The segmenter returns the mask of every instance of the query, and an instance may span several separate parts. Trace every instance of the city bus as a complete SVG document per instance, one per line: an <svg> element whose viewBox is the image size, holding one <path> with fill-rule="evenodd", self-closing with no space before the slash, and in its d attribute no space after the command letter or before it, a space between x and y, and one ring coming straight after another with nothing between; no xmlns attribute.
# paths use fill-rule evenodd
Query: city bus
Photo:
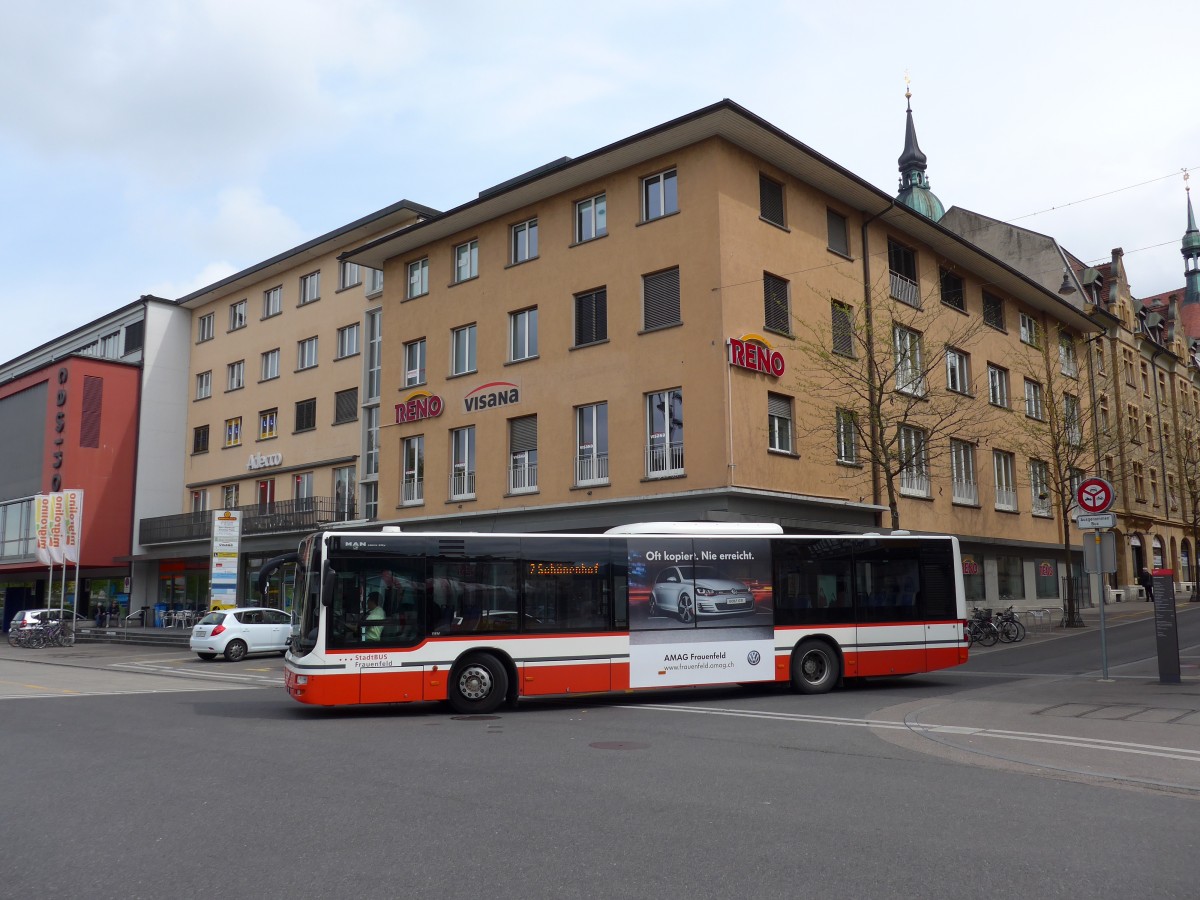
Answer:
<svg viewBox="0 0 1200 900"><path fill-rule="evenodd" d="M321 706L445 701L459 714L485 714L526 697L565 696L669 687L777 682L809 695L829 691L844 679L929 672L965 663L969 651L964 631L966 612L959 544L952 535L785 535L777 526L647 523L596 534L503 534L402 532L395 527L376 532L320 532L305 537L297 553L271 560L260 575L260 584L285 560L295 560L298 625L285 659L285 688L295 701Z"/></svg>

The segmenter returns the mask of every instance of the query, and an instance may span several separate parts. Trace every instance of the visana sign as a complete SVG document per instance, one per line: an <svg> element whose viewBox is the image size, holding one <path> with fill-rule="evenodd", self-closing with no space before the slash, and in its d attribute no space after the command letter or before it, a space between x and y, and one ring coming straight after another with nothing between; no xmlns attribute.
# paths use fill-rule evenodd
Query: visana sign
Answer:
<svg viewBox="0 0 1200 900"><path fill-rule="evenodd" d="M440 396L432 395L427 392L415 392L405 401L395 405L396 424L402 424L440 416L444 407L444 402Z"/></svg>
<svg viewBox="0 0 1200 900"><path fill-rule="evenodd" d="M785 362L781 353L772 349L763 338L756 335L745 335L741 338L728 338L729 358L730 365L780 378L785 372Z"/></svg>
<svg viewBox="0 0 1200 900"><path fill-rule="evenodd" d="M254 454L252 453L249 458L247 466L247 470L254 470L262 468L278 466L282 464L283 458L281 453L265 454L260 453Z"/></svg>
<svg viewBox="0 0 1200 900"><path fill-rule="evenodd" d="M519 389L516 384L504 382L493 382L481 386L470 392L464 399L465 411L469 413L484 409L515 404L520 401Z"/></svg>

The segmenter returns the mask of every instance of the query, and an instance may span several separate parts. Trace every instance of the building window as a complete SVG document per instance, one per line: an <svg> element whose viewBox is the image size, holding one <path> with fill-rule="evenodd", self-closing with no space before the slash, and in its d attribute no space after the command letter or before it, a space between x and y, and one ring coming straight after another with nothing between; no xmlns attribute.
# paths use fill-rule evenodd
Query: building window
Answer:
<svg viewBox="0 0 1200 900"><path fill-rule="evenodd" d="M1133 387L1135 384L1135 380L1133 358L1133 351L1127 348L1122 348L1122 369L1126 385Z"/></svg>
<svg viewBox="0 0 1200 900"><path fill-rule="evenodd" d="M769 450L791 453L793 448L792 433L793 411L793 402L791 397L773 393L767 393Z"/></svg>
<svg viewBox="0 0 1200 900"><path fill-rule="evenodd" d="M1166 373L1160 371L1157 376L1158 384L1158 393L1160 405L1166 406L1167 402L1167 394Z"/></svg>
<svg viewBox="0 0 1200 900"><path fill-rule="evenodd" d="M760 216L767 221L782 227L786 227L784 199L784 185L760 173Z"/></svg>
<svg viewBox="0 0 1200 900"><path fill-rule="evenodd" d="M924 497L930 496L930 483L929 476L926 433L921 429L904 425L899 428L898 450L900 455L899 487L901 494Z"/></svg>
<svg viewBox="0 0 1200 900"><path fill-rule="evenodd" d="M1095 340L1092 344L1092 349L1096 371L1097 375L1106 375L1106 356L1102 340Z"/></svg>
<svg viewBox="0 0 1200 900"><path fill-rule="evenodd" d="M1155 451L1153 416L1147 413L1144 418L1145 438L1148 451Z"/></svg>
<svg viewBox="0 0 1200 900"><path fill-rule="evenodd" d="M1017 511L1017 497L1015 487L1015 457L1011 452L996 450L993 454L993 458L995 489L995 509L1003 511Z"/></svg>
<svg viewBox="0 0 1200 900"><path fill-rule="evenodd" d="M1063 400L1063 411L1065 436L1070 447L1075 448L1081 447L1083 443L1082 413L1079 399L1073 395L1065 394Z"/></svg>
<svg viewBox="0 0 1200 900"><path fill-rule="evenodd" d="M1006 330L1005 319L1005 311L1003 299L984 291L982 295L983 305L983 320L987 325L1002 331Z"/></svg>
<svg viewBox="0 0 1200 900"><path fill-rule="evenodd" d="M1168 473L1166 477L1167 479L1167 496L1170 509L1174 510L1178 510L1178 495L1176 487L1176 480L1174 474Z"/></svg>
<svg viewBox="0 0 1200 900"><path fill-rule="evenodd" d="M212 340L214 336L214 313L209 313L200 317L197 321L197 337L196 342L199 343Z"/></svg>
<svg viewBox="0 0 1200 900"><path fill-rule="evenodd" d="M607 340L607 297L605 287L596 290L574 295L575 311L575 347Z"/></svg>
<svg viewBox="0 0 1200 900"><path fill-rule="evenodd" d="M530 415L509 420L509 447L510 451L508 493L526 493L536 491L538 486L537 473L537 415Z"/></svg>
<svg viewBox="0 0 1200 900"><path fill-rule="evenodd" d="M473 426L451 430L451 454L450 499L454 500L475 498L475 430Z"/></svg>
<svg viewBox="0 0 1200 900"><path fill-rule="evenodd" d="M1041 384L1030 379L1025 379L1024 388L1026 411L1027 417L1041 421L1044 420L1043 389Z"/></svg>
<svg viewBox="0 0 1200 900"><path fill-rule="evenodd" d="M277 348L261 354L261 370L260 381L266 381L271 380L279 377L279 349Z"/></svg>
<svg viewBox="0 0 1200 900"><path fill-rule="evenodd" d="M683 414L681 388L647 394L647 420L646 475L651 478L684 474Z"/></svg>
<svg viewBox="0 0 1200 900"><path fill-rule="evenodd" d="M957 504L978 505L979 500L974 461L975 447L967 441L952 439L950 443L951 452L952 502Z"/></svg>
<svg viewBox="0 0 1200 900"><path fill-rule="evenodd" d="M919 396L925 394L925 383L923 367L923 358L920 333L902 326L894 326L895 382L896 390L902 393Z"/></svg>
<svg viewBox="0 0 1200 900"><path fill-rule="evenodd" d="M538 256L538 222L536 217L511 227L510 232L510 263L515 264L533 259Z"/></svg>
<svg viewBox="0 0 1200 900"><path fill-rule="evenodd" d="M1146 498L1145 475L1144 464L1140 462L1134 462L1132 465L1135 494L1135 499L1141 502L1145 502Z"/></svg>
<svg viewBox="0 0 1200 900"><path fill-rule="evenodd" d="M359 354L360 325L356 323L337 329L337 359L341 359Z"/></svg>
<svg viewBox="0 0 1200 900"><path fill-rule="evenodd" d="M642 221L650 221L678 211L677 176L675 169L671 169L652 176L642 179Z"/></svg>
<svg viewBox="0 0 1200 900"><path fill-rule="evenodd" d="M1019 315L1019 321L1020 339L1022 342L1035 347L1040 347L1040 337L1039 324L1036 319L1022 312Z"/></svg>
<svg viewBox="0 0 1200 900"><path fill-rule="evenodd" d="M1139 429L1139 424L1140 412L1137 406L1133 404L1127 404L1127 414L1129 434L1129 439L1136 444L1141 444L1141 437Z"/></svg>
<svg viewBox="0 0 1200 900"><path fill-rule="evenodd" d="M606 195L602 193L596 196L576 202L575 240L579 243L606 235Z"/></svg>
<svg viewBox="0 0 1200 900"><path fill-rule="evenodd" d="M1140 371L1141 384L1143 396L1148 398L1150 393L1150 384L1148 364L1142 360L1139 365Z"/></svg>
<svg viewBox="0 0 1200 900"><path fill-rule="evenodd" d="M265 291L263 297L263 318L269 318L280 314L282 309L282 286L277 286Z"/></svg>
<svg viewBox="0 0 1200 900"><path fill-rule="evenodd" d="M1031 508L1033 515L1041 517L1048 517L1052 515L1052 507L1050 495L1048 467L1044 461L1038 460L1031 460L1029 464L1031 492Z"/></svg>
<svg viewBox="0 0 1200 900"><path fill-rule="evenodd" d="M314 430L316 426L316 398L312 398L296 402L295 407L295 432L301 432Z"/></svg>
<svg viewBox="0 0 1200 900"><path fill-rule="evenodd" d="M607 403L602 402L576 408L576 419L575 484L579 486L594 484L608 483L608 436Z"/></svg>
<svg viewBox="0 0 1200 900"><path fill-rule="evenodd" d="M1078 376L1078 364L1075 341L1071 335L1063 333L1059 337L1059 344L1058 348L1061 374L1073 378Z"/></svg>
<svg viewBox="0 0 1200 900"><path fill-rule="evenodd" d="M764 292L764 327L768 330L787 335L791 334L791 322L789 296L789 284L787 280L771 274L764 272L763 278Z"/></svg>
<svg viewBox="0 0 1200 900"><path fill-rule="evenodd" d="M426 342L423 338L404 344L405 373L404 382L404 387L411 387L426 384Z"/></svg>
<svg viewBox="0 0 1200 900"><path fill-rule="evenodd" d="M1158 474L1156 468L1151 467L1149 470L1150 500L1154 506L1159 506L1159 501Z"/></svg>
<svg viewBox="0 0 1200 900"><path fill-rule="evenodd" d="M196 389L195 398L199 400L211 397L212 381L212 372L209 370L196 375Z"/></svg>
<svg viewBox="0 0 1200 900"><path fill-rule="evenodd" d="M832 300L831 308L832 351L840 356L854 357L853 336L853 311L849 305L837 300Z"/></svg>
<svg viewBox="0 0 1200 900"><path fill-rule="evenodd" d="M1164 422L1162 425L1163 437L1162 443L1164 452L1167 457L1173 457L1173 445L1171 427L1169 423Z"/></svg>
<svg viewBox="0 0 1200 900"><path fill-rule="evenodd" d="M952 391L967 395L971 394L971 386L969 366L969 355L962 351L954 348L947 348L945 353L947 376L947 388Z"/></svg>
<svg viewBox="0 0 1200 900"><path fill-rule="evenodd" d="M271 409L260 412L259 417L259 433L258 440L264 440L271 439L277 437L277 409Z"/></svg>
<svg viewBox="0 0 1200 900"><path fill-rule="evenodd" d="M304 305L320 299L320 271L305 275L300 278L300 295L299 304Z"/></svg>
<svg viewBox="0 0 1200 900"><path fill-rule="evenodd" d="M345 289L359 285L362 283L360 266L356 263L344 261L340 263L339 276L339 289Z"/></svg>
<svg viewBox="0 0 1200 900"><path fill-rule="evenodd" d="M408 264L408 275L407 298L412 299L427 294L429 290L429 258L423 258Z"/></svg>
<svg viewBox="0 0 1200 900"><path fill-rule="evenodd" d="M424 495L423 489L424 469L424 439L422 434L403 438L401 451L402 469L401 505L418 505L423 503Z"/></svg>
<svg viewBox="0 0 1200 900"><path fill-rule="evenodd" d="M644 320L645 331L681 324L680 299L680 282L678 267L662 272L643 276Z"/></svg>
<svg viewBox="0 0 1200 900"><path fill-rule="evenodd" d="M375 520L378 515L378 483L374 481L362 483L360 487L362 498L362 502L363 516L368 520Z"/></svg>
<svg viewBox="0 0 1200 900"><path fill-rule="evenodd" d="M227 365L227 391L232 391L240 389L244 386L244 360L240 360Z"/></svg>
<svg viewBox="0 0 1200 900"><path fill-rule="evenodd" d="M193 446L192 450L193 454L209 452L209 425L205 425L194 428L193 435Z"/></svg>
<svg viewBox="0 0 1200 900"><path fill-rule="evenodd" d="M241 417L237 417L225 420L225 447L233 447L241 444L241 427L242 421Z"/></svg>
<svg viewBox="0 0 1200 900"><path fill-rule="evenodd" d="M964 281L960 276L943 267L939 269L940 282L941 302L956 309L965 312L965 304Z"/></svg>
<svg viewBox="0 0 1200 900"><path fill-rule="evenodd" d="M346 466L333 469L333 491L335 514L338 521L352 520L355 516L354 508L355 488L355 466Z"/></svg>
<svg viewBox="0 0 1200 900"><path fill-rule="evenodd" d="M455 270L454 282L459 283L474 278L478 276L478 240L472 240L454 247Z"/></svg>
<svg viewBox="0 0 1200 900"><path fill-rule="evenodd" d="M247 325L247 301L243 299L231 305L229 309L229 331L241 329Z"/></svg>
<svg viewBox="0 0 1200 900"><path fill-rule="evenodd" d="M366 294L370 295L382 292L384 280L384 274L381 269L367 268L367 279Z"/></svg>
<svg viewBox="0 0 1200 900"><path fill-rule="evenodd" d="M993 406L1008 409L1008 369L995 366L988 362L988 401Z"/></svg>
<svg viewBox="0 0 1200 900"><path fill-rule="evenodd" d="M222 501L224 509L236 509L239 504L239 485L234 484L222 486Z"/></svg>
<svg viewBox="0 0 1200 900"><path fill-rule="evenodd" d="M538 355L538 335L537 331L538 317L537 307L510 313L510 360L514 362L534 358Z"/></svg>
<svg viewBox="0 0 1200 900"><path fill-rule="evenodd" d="M379 446L380 408L376 406L364 408L364 476L377 480L379 472Z"/></svg>
<svg viewBox="0 0 1200 900"><path fill-rule="evenodd" d="M381 310L377 309L367 313L366 323L367 339L365 366L366 370L365 377L366 398L367 402L378 401L380 397L381 387Z"/></svg>
<svg viewBox="0 0 1200 900"><path fill-rule="evenodd" d="M851 257L848 223L847 218L831 209L827 209L827 235L828 249L846 257Z"/></svg>
<svg viewBox="0 0 1200 900"><path fill-rule="evenodd" d="M1097 414L1100 430L1107 435L1111 429L1111 423L1108 397L1105 395L1101 395L1098 400Z"/></svg>
<svg viewBox="0 0 1200 900"><path fill-rule="evenodd" d="M274 510L275 490L275 478L259 480L257 483L258 499L258 515L270 515Z"/></svg>
<svg viewBox="0 0 1200 900"><path fill-rule="evenodd" d="M318 337L314 336L298 342L297 370L304 370L317 366L318 362Z"/></svg>
<svg viewBox="0 0 1200 900"><path fill-rule="evenodd" d="M358 417L358 387L335 392L335 410L334 425L356 421Z"/></svg>
<svg viewBox="0 0 1200 900"><path fill-rule="evenodd" d="M921 302L917 272L916 254L913 249L889 238L888 244L890 291L892 297L911 306L919 307Z"/></svg>
<svg viewBox="0 0 1200 900"><path fill-rule="evenodd" d="M858 464L857 446L858 442L857 427L857 417L854 412L844 409L837 409L835 422L837 462L854 465Z"/></svg>
<svg viewBox="0 0 1200 900"><path fill-rule="evenodd" d="M191 509L193 513L203 513L207 511L208 507L208 494L206 490L193 490L191 493Z"/></svg>
<svg viewBox="0 0 1200 900"><path fill-rule="evenodd" d="M312 472L296 473L293 478L293 498L298 509L312 510L313 506L311 502L314 496L314 477Z"/></svg>
<svg viewBox="0 0 1200 900"><path fill-rule="evenodd" d="M476 365L476 324L471 324L453 330L451 344L451 375L460 375L475 371Z"/></svg>

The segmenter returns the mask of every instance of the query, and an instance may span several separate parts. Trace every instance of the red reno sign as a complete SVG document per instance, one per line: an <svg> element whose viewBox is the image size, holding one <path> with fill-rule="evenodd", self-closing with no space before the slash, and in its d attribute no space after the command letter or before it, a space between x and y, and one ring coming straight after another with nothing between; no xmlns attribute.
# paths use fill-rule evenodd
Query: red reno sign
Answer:
<svg viewBox="0 0 1200 900"><path fill-rule="evenodd" d="M785 363L782 354L774 350L760 337L753 335L746 335L741 338L728 338L729 360L730 365L780 378L785 372Z"/></svg>
<svg viewBox="0 0 1200 900"><path fill-rule="evenodd" d="M441 397L423 392L413 393L405 402L400 403L395 406L397 424L402 424L440 416L445 406Z"/></svg>

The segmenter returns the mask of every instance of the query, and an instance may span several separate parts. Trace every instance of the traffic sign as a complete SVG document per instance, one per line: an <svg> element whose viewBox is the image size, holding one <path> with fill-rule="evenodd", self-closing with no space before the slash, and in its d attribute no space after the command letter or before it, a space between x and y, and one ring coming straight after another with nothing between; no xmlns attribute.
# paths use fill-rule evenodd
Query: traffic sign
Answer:
<svg viewBox="0 0 1200 900"><path fill-rule="evenodd" d="M1110 508L1114 500L1114 491L1112 485L1104 479L1094 477L1083 480L1076 491L1076 501L1083 513L1103 513Z"/></svg>
<svg viewBox="0 0 1200 900"><path fill-rule="evenodd" d="M1116 517L1115 513L1107 512L1109 513L1085 514L1081 514L1076 517L1076 524L1081 529L1090 530L1110 529L1115 527L1116 523Z"/></svg>

